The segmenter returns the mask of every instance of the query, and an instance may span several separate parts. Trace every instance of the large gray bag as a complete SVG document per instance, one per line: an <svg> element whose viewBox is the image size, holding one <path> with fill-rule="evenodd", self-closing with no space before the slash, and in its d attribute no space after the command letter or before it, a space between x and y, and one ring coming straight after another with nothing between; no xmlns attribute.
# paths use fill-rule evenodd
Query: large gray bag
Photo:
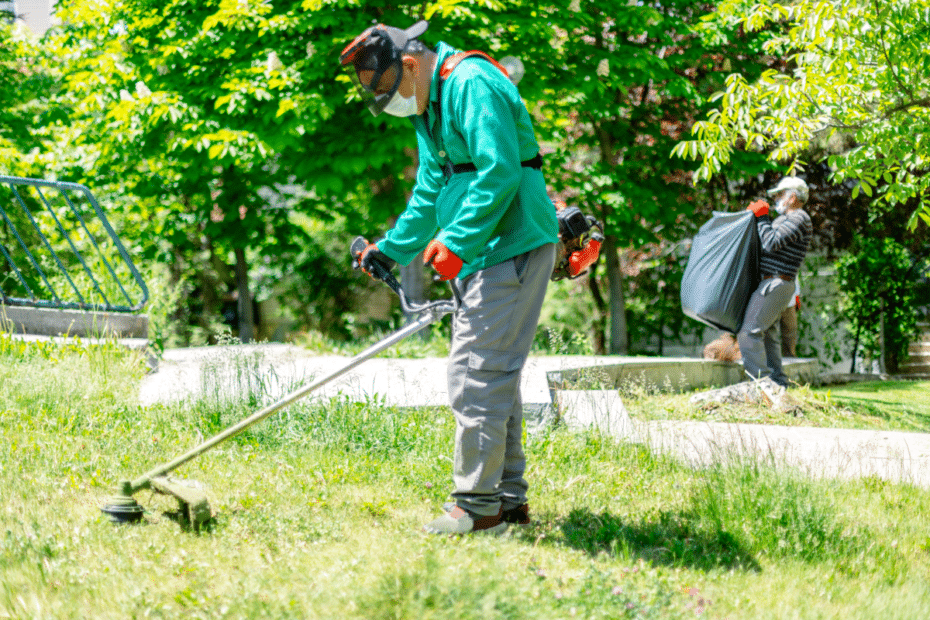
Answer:
<svg viewBox="0 0 930 620"><path fill-rule="evenodd" d="M705 324L734 334L738 332L750 297L760 282L760 244L754 213L748 210L739 212L714 212L713 217L700 228L694 239L681 285L681 296L682 308L686 315Z"/></svg>

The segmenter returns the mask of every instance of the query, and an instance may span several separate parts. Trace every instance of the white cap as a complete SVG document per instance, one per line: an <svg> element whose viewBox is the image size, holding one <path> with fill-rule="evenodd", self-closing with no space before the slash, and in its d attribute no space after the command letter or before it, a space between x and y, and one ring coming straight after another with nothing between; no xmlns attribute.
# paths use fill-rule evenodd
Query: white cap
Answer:
<svg viewBox="0 0 930 620"><path fill-rule="evenodd" d="M802 203L806 203L809 196L809 190L805 181L795 176L787 176L782 178L776 186L768 191L769 196L785 190L793 190L797 192L798 196Z"/></svg>

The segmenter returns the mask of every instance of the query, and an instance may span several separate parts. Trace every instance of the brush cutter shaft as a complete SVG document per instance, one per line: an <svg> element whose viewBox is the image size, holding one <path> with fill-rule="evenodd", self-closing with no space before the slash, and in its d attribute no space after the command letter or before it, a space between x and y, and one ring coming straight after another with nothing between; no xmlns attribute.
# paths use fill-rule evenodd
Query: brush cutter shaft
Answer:
<svg viewBox="0 0 930 620"><path fill-rule="evenodd" d="M355 356L345 365L336 371L320 379L289 393L274 403L232 426L172 461L145 474L131 483L130 495L141 489L149 487L152 479L166 474L222 442L239 434L251 426L299 400L320 387L341 376L377 354L391 347L437 321L447 314L455 311L456 305L449 301L445 306L431 308L429 312L424 312L413 322Z"/></svg>

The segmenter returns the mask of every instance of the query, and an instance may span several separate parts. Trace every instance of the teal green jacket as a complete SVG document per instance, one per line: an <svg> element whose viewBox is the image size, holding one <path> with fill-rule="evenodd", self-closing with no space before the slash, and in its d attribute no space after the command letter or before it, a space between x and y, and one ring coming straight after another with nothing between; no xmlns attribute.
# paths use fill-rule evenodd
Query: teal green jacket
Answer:
<svg viewBox="0 0 930 620"><path fill-rule="evenodd" d="M419 165L415 187L405 209L394 226L377 245L384 254L402 264L409 264L434 237L463 260L461 278L557 240L558 228L555 209L547 194L544 176L541 171L521 166L521 162L533 158L539 150L529 115L516 88L500 70L484 59L470 58L462 60L442 85L441 127L435 113L438 97L439 71L443 61L459 51L440 41L436 49L438 57L430 89L430 102L424 114L413 117L419 151ZM447 183L442 170L448 161L454 164L473 163L477 171L453 174Z"/></svg>

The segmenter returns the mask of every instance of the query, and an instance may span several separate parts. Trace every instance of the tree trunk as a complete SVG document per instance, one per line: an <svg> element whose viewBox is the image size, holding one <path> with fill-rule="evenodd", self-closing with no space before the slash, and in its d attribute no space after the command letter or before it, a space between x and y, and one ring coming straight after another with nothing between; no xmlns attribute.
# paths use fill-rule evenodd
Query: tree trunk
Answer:
<svg viewBox="0 0 930 620"><path fill-rule="evenodd" d="M880 323L879 338L880 338L879 361L879 374L887 374L886 344L885 323L885 306L884 299L880 299L880 309L879 313Z"/></svg>
<svg viewBox="0 0 930 620"><path fill-rule="evenodd" d="M588 281L589 289L592 294L598 314L592 325L593 345L595 355L607 355L607 343L605 331L609 314L609 309L600 290L596 275L596 266L589 271Z"/></svg>
<svg viewBox="0 0 930 620"><path fill-rule="evenodd" d="M603 249L605 250L607 271L610 293L610 353L614 355L625 355L628 351L628 334L625 309L625 298L623 290L623 274L621 269L615 239L609 235L605 239Z"/></svg>
<svg viewBox="0 0 930 620"><path fill-rule="evenodd" d="M243 343L248 343L254 340L255 327L254 323L252 299L248 279L248 266L246 260L244 248L235 248L235 273L238 297L237 301L239 340Z"/></svg>
<svg viewBox="0 0 930 620"><path fill-rule="evenodd" d="M860 338L862 326L862 321L860 317L858 324L852 349L851 362L849 373L856 373L856 366L857 354Z"/></svg>

